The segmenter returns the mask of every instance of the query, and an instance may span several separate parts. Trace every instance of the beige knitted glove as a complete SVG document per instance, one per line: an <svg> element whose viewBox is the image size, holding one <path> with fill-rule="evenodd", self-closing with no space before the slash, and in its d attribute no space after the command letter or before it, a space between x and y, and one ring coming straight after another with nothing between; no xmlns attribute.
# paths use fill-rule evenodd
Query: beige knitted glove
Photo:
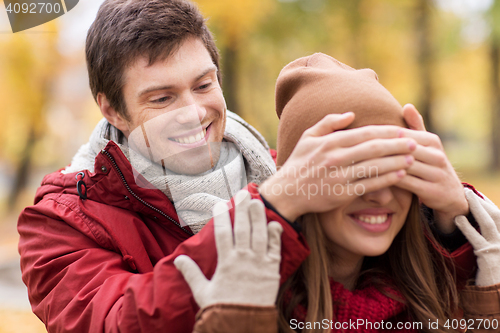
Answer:
<svg viewBox="0 0 500 333"><path fill-rule="evenodd" d="M217 268L211 280L207 280L196 263L189 257L184 255L178 256L174 261L175 266L183 275L192 290L194 297L200 308L204 308L214 304L242 304L262 306L270 306L274 305L279 287L279 273L282 226L277 222L271 222L267 224L264 205L260 200L251 200L250 194L243 190L236 194L235 199L236 206L235 211L234 236L226 203L217 203L213 209L214 219L214 229L218 258Z"/></svg>
<svg viewBox="0 0 500 333"><path fill-rule="evenodd" d="M485 286L494 285L500 283L500 211L493 203L485 201L479 197L470 189L465 189L466 193L466 197L469 204L470 210L480 227L481 234L470 224L466 217L462 215L455 218L455 223L469 241L474 248L474 252L477 257L478 270L476 276L476 286Z"/></svg>

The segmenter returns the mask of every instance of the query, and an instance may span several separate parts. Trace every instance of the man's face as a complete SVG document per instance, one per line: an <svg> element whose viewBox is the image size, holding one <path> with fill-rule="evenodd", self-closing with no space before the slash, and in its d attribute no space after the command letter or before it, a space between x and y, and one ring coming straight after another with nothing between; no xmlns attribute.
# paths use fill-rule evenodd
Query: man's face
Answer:
<svg viewBox="0 0 500 333"><path fill-rule="evenodd" d="M217 162L219 155L219 143L222 141L225 127L225 115L226 107L221 88L217 78L217 69L203 43L198 38L191 38L182 43L178 50L165 60L157 62L148 67L148 58L142 57L124 70L125 82L123 93L129 117L119 128L129 140L130 146L155 162L162 164L168 169L178 173L195 174L206 171Z"/></svg>

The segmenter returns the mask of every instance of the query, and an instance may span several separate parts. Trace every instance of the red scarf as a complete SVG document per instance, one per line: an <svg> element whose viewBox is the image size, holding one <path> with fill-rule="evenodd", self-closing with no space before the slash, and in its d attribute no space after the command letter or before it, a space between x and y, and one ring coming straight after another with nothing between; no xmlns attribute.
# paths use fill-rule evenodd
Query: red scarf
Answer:
<svg viewBox="0 0 500 333"><path fill-rule="evenodd" d="M330 279L332 298L334 305L334 320L329 324L333 332L390 332L417 332L417 329L408 329L403 326L406 324L411 326L412 323L406 314L407 308L405 304L381 293L375 286L371 285L363 289L351 291L345 289L343 285ZM306 325L305 321L307 309L300 305L293 311L293 316L298 322L302 322ZM384 287L385 292L399 299L404 300L403 295L394 288ZM404 325L398 330L398 323ZM392 329L388 329L388 325L392 325ZM423 326L429 323L422 323Z"/></svg>

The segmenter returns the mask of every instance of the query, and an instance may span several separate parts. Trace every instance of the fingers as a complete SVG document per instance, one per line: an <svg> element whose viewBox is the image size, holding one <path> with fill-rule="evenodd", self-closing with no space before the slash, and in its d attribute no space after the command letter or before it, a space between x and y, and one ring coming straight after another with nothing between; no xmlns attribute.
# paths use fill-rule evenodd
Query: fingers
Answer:
<svg viewBox="0 0 500 333"><path fill-rule="evenodd" d="M249 212L251 223L252 234L251 236L252 248L256 253L264 255L267 251L268 235L267 225L267 221L264 204L258 200L252 200L249 206Z"/></svg>
<svg viewBox="0 0 500 333"><path fill-rule="evenodd" d="M466 197L469 204L470 210L480 227L482 236L485 239L490 242L500 242L500 234L498 229L493 219L488 213L483 206L481 201L484 201L473 193L472 191L468 190L466 193Z"/></svg>
<svg viewBox="0 0 500 333"><path fill-rule="evenodd" d="M365 126L344 131L339 131L325 136L324 138L332 142L335 146L340 147L349 147L354 146L363 142L379 138L385 139L394 138L398 138L403 136L403 128L398 126L388 125L372 125L368 126Z"/></svg>
<svg viewBox="0 0 500 333"><path fill-rule="evenodd" d="M215 205L213 209L214 223L214 233L216 244L217 251L219 256L223 256L229 252L233 247L233 233L227 204L224 202L220 202Z"/></svg>
<svg viewBox="0 0 500 333"><path fill-rule="evenodd" d="M281 260L281 235L283 231L282 227L279 223L275 221L271 221L267 226L268 238L269 239L267 252L269 258L276 260Z"/></svg>
<svg viewBox="0 0 500 333"><path fill-rule="evenodd" d="M338 130L346 128L354 119L354 113L349 112L342 114L328 114L321 120L313 126L308 129L304 131L303 136L307 136L316 137L323 136Z"/></svg>
<svg viewBox="0 0 500 333"><path fill-rule="evenodd" d="M488 246L489 245L485 238L480 235L469 222L465 216L461 215L456 217L454 221L457 226L472 245L474 249L480 249Z"/></svg>
<svg viewBox="0 0 500 333"><path fill-rule="evenodd" d="M416 195L420 197L427 191L431 191L430 187L432 184L427 181L408 174L408 170L406 170L407 174L401 179L402 180L395 185L398 186L398 187L409 191L416 194Z"/></svg>
<svg viewBox="0 0 500 333"><path fill-rule="evenodd" d="M412 154L416 160L431 165L443 168L448 165L448 159L446 155L442 150L432 147L428 147L418 144Z"/></svg>
<svg viewBox="0 0 500 333"><path fill-rule="evenodd" d="M177 269L181 272L192 291L196 299L200 294L206 287L208 281L199 267L191 258L185 255L179 255L173 262Z"/></svg>
<svg viewBox="0 0 500 333"><path fill-rule="evenodd" d="M425 126L423 120L423 118L419 113L415 106L411 104L406 104L403 108L403 116L406 122L410 129L420 131L426 131Z"/></svg>
<svg viewBox="0 0 500 333"><path fill-rule="evenodd" d="M500 231L500 209L493 203L479 198L473 191L469 189L465 189L468 201L470 201L469 197L473 196L478 198L480 203L493 220L496 221L497 227Z"/></svg>
<svg viewBox="0 0 500 333"><path fill-rule="evenodd" d="M246 249L250 248L250 235L251 229L249 217L249 206L251 202L251 197L248 191L242 190L236 194L234 199L235 203L234 240L235 248Z"/></svg>
<svg viewBox="0 0 500 333"><path fill-rule="evenodd" d="M345 176L350 181L366 178L378 177L383 174L409 168L414 162L414 158L410 155L397 155L393 156L383 157L361 162L346 168L341 169L338 176ZM331 173L330 176L335 176L335 173Z"/></svg>
<svg viewBox="0 0 500 333"><path fill-rule="evenodd" d="M407 170L408 177L413 176L431 182L437 182L441 179L442 175L441 169L418 161L414 161L413 163Z"/></svg>
<svg viewBox="0 0 500 333"><path fill-rule="evenodd" d="M325 138L328 138L334 144L339 147L349 147L371 140L379 138L381 139L402 138L412 138L419 144L426 146L431 146L442 150L443 148L441 140L436 134L424 131L419 131L391 125L371 125L358 128L351 129L344 131L340 131L326 135Z"/></svg>
<svg viewBox="0 0 500 333"><path fill-rule="evenodd" d="M405 120L410 128L408 129L390 125L378 125L366 126L345 131L337 131L346 128L353 120L355 116L351 113L346 113L341 115L335 114L331 114L326 116L318 123L304 132L305 136L315 137L326 136L325 139L330 140L335 147L350 147L371 140L378 138L386 138L384 139L405 137L415 139L418 143L424 146L431 146L442 150L442 143L438 136L430 132L426 132L422 117L412 104L407 104L403 109Z"/></svg>
<svg viewBox="0 0 500 333"><path fill-rule="evenodd" d="M392 186L397 184L406 174L405 170L398 170L400 171L391 172L381 175L377 177L363 179L352 183L353 187L353 194L359 196L363 195L366 193L377 191L383 188Z"/></svg>
<svg viewBox="0 0 500 333"><path fill-rule="evenodd" d="M419 131L408 129L402 129L402 137L412 138L419 144L425 146L433 147L443 151L443 146L440 138L436 134L424 131Z"/></svg>
<svg viewBox="0 0 500 333"><path fill-rule="evenodd" d="M252 200L249 192L242 190L234 196L235 206L234 237L234 246L231 224L228 209L226 203L220 203L216 204L213 210L214 214L215 236L217 249L219 258L223 257L233 249L251 249L256 253L264 255L268 250L268 240L269 234L264 204L258 200ZM271 228L272 234L275 238L277 232L276 228L282 230L281 226L278 222L278 227L275 226ZM272 248L276 247L275 243ZM281 235L281 230L278 235Z"/></svg>
<svg viewBox="0 0 500 333"><path fill-rule="evenodd" d="M496 221L497 228L499 229L499 233L500 231L500 210L494 204L486 202L485 200L481 200L481 204L486 211L494 221Z"/></svg>
<svg viewBox="0 0 500 333"><path fill-rule="evenodd" d="M417 146L414 140L402 139L396 138L398 139L375 139L364 142L352 147L343 149L342 152L331 152L339 156L336 165L342 165L342 163L354 163L384 156L399 155L403 155L410 154Z"/></svg>

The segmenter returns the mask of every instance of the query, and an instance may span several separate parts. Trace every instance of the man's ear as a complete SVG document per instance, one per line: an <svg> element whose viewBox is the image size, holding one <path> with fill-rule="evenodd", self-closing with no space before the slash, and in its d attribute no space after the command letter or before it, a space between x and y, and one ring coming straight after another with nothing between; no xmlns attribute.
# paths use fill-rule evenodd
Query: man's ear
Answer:
<svg viewBox="0 0 500 333"><path fill-rule="evenodd" d="M121 131L127 136L129 129L127 125L127 122L122 115L117 112L110 104L106 96L102 93L97 93L97 102L101 111L103 115L108 121L108 122Z"/></svg>

